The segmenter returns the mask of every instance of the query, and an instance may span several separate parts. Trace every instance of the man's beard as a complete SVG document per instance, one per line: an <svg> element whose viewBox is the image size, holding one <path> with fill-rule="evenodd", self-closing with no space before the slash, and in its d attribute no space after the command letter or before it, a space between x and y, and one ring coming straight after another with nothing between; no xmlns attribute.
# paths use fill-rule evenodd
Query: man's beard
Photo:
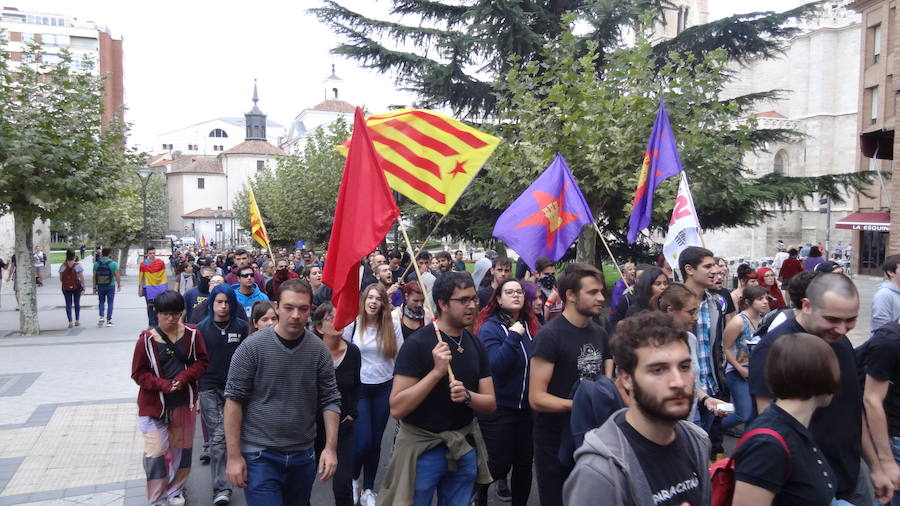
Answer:
<svg viewBox="0 0 900 506"><path fill-rule="evenodd" d="M674 414L665 410L664 407L665 402L671 399L671 392L664 400L659 401L642 390L636 378L632 375L632 384L634 392L635 401L638 408L646 417L656 420L666 422L674 422L685 419L690 413L693 397L692 393L693 389L689 392L687 391L683 392L688 399L687 406L684 413L680 415L676 413Z"/></svg>

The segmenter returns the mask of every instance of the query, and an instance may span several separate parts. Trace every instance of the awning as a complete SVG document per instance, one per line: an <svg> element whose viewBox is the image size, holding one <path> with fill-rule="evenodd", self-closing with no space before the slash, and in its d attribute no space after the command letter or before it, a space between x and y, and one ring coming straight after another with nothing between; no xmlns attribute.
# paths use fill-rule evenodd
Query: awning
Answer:
<svg viewBox="0 0 900 506"><path fill-rule="evenodd" d="M881 130L860 134L860 146L862 154L869 158L893 160L894 129L890 130Z"/></svg>
<svg viewBox="0 0 900 506"><path fill-rule="evenodd" d="M842 229L870 231L874 231L889 232L891 227L890 218L890 212L856 212L836 222L835 228Z"/></svg>

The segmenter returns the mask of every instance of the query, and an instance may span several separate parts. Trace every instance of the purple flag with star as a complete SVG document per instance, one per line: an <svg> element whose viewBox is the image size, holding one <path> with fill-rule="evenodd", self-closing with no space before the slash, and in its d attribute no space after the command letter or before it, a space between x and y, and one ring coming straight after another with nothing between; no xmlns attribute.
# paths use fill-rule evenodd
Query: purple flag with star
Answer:
<svg viewBox="0 0 900 506"><path fill-rule="evenodd" d="M518 253L530 268L534 269L535 260L540 256L546 256L555 261L559 260L581 232L583 226L594 221L588 205L562 156L558 153L553 162L498 219L492 234Z"/></svg>
<svg viewBox="0 0 900 506"><path fill-rule="evenodd" d="M660 99L659 109L643 160L633 203L633 210L629 221L628 242L633 245L642 230L646 229L651 223L653 207L653 194L661 182L667 178L682 172L682 166L674 135L669 122L664 102Z"/></svg>

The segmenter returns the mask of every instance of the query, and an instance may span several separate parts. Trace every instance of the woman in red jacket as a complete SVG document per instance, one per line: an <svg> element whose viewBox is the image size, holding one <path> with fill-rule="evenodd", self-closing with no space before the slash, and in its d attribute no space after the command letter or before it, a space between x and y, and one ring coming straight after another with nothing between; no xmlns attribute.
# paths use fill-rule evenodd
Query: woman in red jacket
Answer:
<svg viewBox="0 0 900 506"><path fill-rule="evenodd" d="M147 491L149 504L156 505L167 504L177 506L185 504L183 489L190 470L192 445L198 401L197 394L197 381L207 368L208 359L202 335L193 325L183 324L184 299L178 292L169 290L157 296L154 301L159 319L159 326L142 332L135 347L132 366L132 378L140 387L138 398L138 427L144 438L144 467L147 477Z"/></svg>

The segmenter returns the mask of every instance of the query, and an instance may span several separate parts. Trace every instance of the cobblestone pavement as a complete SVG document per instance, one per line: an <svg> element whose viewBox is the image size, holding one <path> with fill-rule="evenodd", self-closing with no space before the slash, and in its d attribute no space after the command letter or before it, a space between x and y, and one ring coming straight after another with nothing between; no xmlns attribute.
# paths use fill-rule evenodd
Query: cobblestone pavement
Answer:
<svg viewBox="0 0 900 506"><path fill-rule="evenodd" d="M97 328L97 297L89 294L82 297L81 326L67 329L63 298L57 276L49 280L37 292L42 335L37 337L16 336L19 315L9 283L3 283L0 293L0 467L0 505L17 504L64 505L79 504L120 506L146 504L144 475L141 463L141 439L136 427L136 386L130 378L130 365L137 334L147 324L143 300L137 297L136 276L125 277L122 290L116 295L114 316L115 328ZM189 504L212 504L210 469L197 461L201 442L198 431L193 470L187 488ZM860 288L862 307L859 325L849 336L856 346L868 336L869 303L880 280L858 276L855 281ZM329 483L316 483L311 504L327 504L333 502ZM387 463L394 431L392 420L386 430L379 481ZM245 505L241 492L236 490L233 505ZM537 504L535 486L531 503Z"/></svg>

